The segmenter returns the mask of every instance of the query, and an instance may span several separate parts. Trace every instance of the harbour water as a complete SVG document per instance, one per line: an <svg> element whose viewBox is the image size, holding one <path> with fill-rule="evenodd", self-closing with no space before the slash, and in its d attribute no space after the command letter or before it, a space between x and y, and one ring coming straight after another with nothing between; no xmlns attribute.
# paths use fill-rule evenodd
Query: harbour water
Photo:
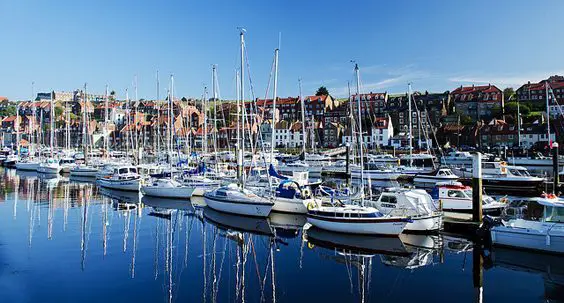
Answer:
<svg viewBox="0 0 564 303"><path fill-rule="evenodd" d="M227 215L206 209L199 200L193 202L142 198L135 193L102 191L91 182L76 182L64 177L53 179L39 178L36 173L23 174L14 170L2 170L0 190L0 297L4 302L330 302L472 302L481 300L489 302L564 302L564 263L560 257L506 249L483 249L475 246L471 241L455 235L404 235L400 238L382 238L345 236L312 229L303 232L304 216L273 214L266 220Z"/></svg>

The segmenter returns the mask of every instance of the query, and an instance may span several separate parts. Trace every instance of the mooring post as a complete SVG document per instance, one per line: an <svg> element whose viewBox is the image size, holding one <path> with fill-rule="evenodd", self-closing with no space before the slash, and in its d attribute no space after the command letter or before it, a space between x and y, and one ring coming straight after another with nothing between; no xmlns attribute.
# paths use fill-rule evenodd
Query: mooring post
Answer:
<svg viewBox="0 0 564 303"><path fill-rule="evenodd" d="M552 145L553 168L553 193L557 194L558 190L559 182L559 177L558 148L559 147L557 142L553 142Z"/></svg>
<svg viewBox="0 0 564 303"><path fill-rule="evenodd" d="M482 222L482 172L481 157L481 153L478 152L473 155L473 170L472 187L473 191L472 200L472 222Z"/></svg>

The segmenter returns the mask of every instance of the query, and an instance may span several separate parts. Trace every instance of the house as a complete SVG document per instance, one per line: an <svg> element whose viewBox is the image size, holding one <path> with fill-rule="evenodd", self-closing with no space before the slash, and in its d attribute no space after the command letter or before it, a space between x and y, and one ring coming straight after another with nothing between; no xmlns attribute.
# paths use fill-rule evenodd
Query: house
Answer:
<svg viewBox="0 0 564 303"><path fill-rule="evenodd" d="M345 132L345 127L341 123L332 122L323 125L323 138L322 147L333 148L340 146L343 142L342 138Z"/></svg>
<svg viewBox="0 0 564 303"><path fill-rule="evenodd" d="M353 103L354 114L357 115L358 113L358 102L360 101L361 114L364 116L381 117L386 117L385 112L388 96L387 92L381 93L375 93L371 92L366 94L352 95L351 99ZM347 104L349 102L347 99Z"/></svg>
<svg viewBox="0 0 564 303"><path fill-rule="evenodd" d="M305 114L306 119L312 118L317 121L323 120L323 117L326 110L331 110L338 105L333 98L329 95L322 95L320 96L308 96L304 98L304 102ZM301 108L299 114L301 117Z"/></svg>
<svg viewBox="0 0 564 303"><path fill-rule="evenodd" d="M549 92L548 97L550 114L553 118L560 115L564 110L564 77L556 75L548 78L537 83L531 83L530 81L516 90L516 94L518 102L525 102L531 104L538 104L538 107L545 108L546 100L546 95L547 87Z"/></svg>
<svg viewBox="0 0 564 303"><path fill-rule="evenodd" d="M503 146L512 147L518 145L518 131L516 125L511 125L502 120L492 119L487 125L483 125L478 131L477 136L479 146L487 146L491 147L498 146Z"/></svg>
<svg viewBox="0 0 564 303"><path fill-rule="evenodd" d="M363 129L364 134L363 139L364 145L368 148L375 148L385 146L390 146L391 142L394 132L392 122L390 116L382 118L376 118L368 129ZM342 138L342 144L353 144L353 139L352 134L356 137L356 133L353 132L349 126L344 132Z"/></svg>
<svg viewBox="0 0 564 303"><path fill-rule="evenodd" d="M525 124L521 125L521 131L519 136L519 140L522 147L526 147L528 148L533 147L534 144L538 142L543 142L541 141L547 142L548 135L547 132L547 124L534 123L532 124ZM556 136L554 130L554 125L551 125L550 141L556 141Z"/></svg>
<svg viewBox="0 0 564 303"><path fill-rule="evenodd" d="M451 99L454 103L456 112L470 117L473 121L488 120L503 112L504 102L503 93L499 88L494 85L488 84L490 85L476 86L461 86L457 88L450 93Z"/></svg>

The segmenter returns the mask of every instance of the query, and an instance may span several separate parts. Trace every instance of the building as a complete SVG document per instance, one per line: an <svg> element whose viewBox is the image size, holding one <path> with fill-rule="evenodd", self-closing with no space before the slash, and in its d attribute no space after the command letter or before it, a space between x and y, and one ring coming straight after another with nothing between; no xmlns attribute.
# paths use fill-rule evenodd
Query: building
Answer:
<svg viewBox="0 0 564 303"><path fill-rule="evenodd" d="M501 146L513 147L518 145L518 131L516 125L511 125L502 120L492 119L487 125L483 125L478 131L477 136L479 146L486 146L490 147Z"/></svg>
<svg viewBox="0 0 564 303"><path fill-rule="evenodd" d="M478 86L460 86L451 92L451 99L454 104L457 113L470 117L472 121L489 120L493 118L494 116L502 113L504 104L503 92L494 85L488 84L490 85Z"/></svg>
<svg viewBox="0 0 564 303"><path fill-rule="evenodd" d="M391 146L391 138L393 137L394 133L392 122L390 116L382 118L376 118L368 129L363 129L364 135L363 139L364 145L368 148L374 148L386 146ZM354 133L351 128L352 127L348 127L343 131L342 142L343 145L348 143L353 144L352 134Z"/></svg>
<svg viewBox="0 0 564 303"><path fill-rule="evenodd" d="M548 84L549 93L548 97L549 105L549 109L552 117L560 116L564 111L564 77L556 75L548 78L537 83L531 83L530 81L518 88L516 92L517 100L520 102L525 102L531 104L536 104L538 108L543 108L546 112L546 90Z"/></svg>
<svg viewBox="0 0 564 303"><path fill-rule="evenodd" d="M520 140L519 140L522 147L531 148L536 142L547 142L548 135L547 132L547 124L521 124ZM551 130L550 137L551 142L556 140L556 138L554 130Z"/></svg>

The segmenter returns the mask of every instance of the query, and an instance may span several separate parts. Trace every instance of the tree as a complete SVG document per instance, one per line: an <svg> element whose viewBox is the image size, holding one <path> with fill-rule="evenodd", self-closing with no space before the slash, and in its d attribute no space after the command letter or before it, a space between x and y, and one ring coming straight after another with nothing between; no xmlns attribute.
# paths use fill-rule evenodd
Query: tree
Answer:
<svg viewBox="0 0 564 303"><path fill-rule="evenodd" d="M328 90L325 86L320 86L322 87L319 87L316 93L316 96L329 95L329 91Z"/></svg>
<svg viewBox="0 0 564 303"><path fill-rule="evenodd" d="M54 115L55 119L56 119L62 115L64 111L63 107L59 106L56 106L55 109L55 117Z"/></svg>
<svg viewBox="0 0 564 303"><path fill-rule="evenodd" d="M16 106L12 105L10 105L5 108L1 110L0 111L0 116L3 117L12 116L16 115Z"/></svg>
<svg viewBox="0 0 564 303"><path fill-rule="evenodd" d="M506 102L512 100L514 100L515 96L515 92L513 88L512 87L508 87L503 90L504 97Z"/></svg>
<svg viewBox="0 0 564 303"><path fill-rule="evenodd" d="M187 98L186 97L182 97L181 100L183 102L187 102Z"/></svg>
<svg viewBox="0 0 564 303"><path fill-rule="evenodd" d="M517 112L517 106L518 108L517 102L512 101L505 104L505 110L507 114L511 115L516 116ZM528 115L531 111L530 107L525 103L521 103L520 105L519 103L519 110L520 114L524 116Z"/></svg>

